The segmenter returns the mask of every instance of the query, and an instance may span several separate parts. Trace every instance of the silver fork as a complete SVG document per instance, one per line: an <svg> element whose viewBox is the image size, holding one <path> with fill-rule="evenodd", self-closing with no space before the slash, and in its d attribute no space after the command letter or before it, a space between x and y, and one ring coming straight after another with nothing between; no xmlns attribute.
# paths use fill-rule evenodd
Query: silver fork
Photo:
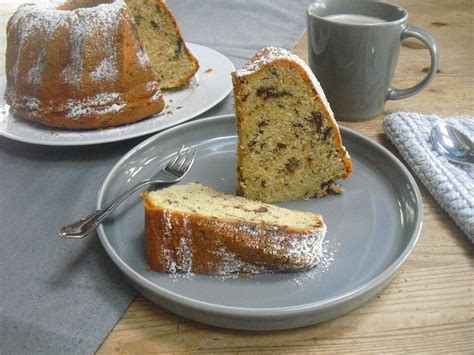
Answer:
<svg viewBox="0 0 474 355"><path fill-rule="evenodd" d="M163 179L153 178L142 181L123 193L103 208L95 211L89 215L68 225L62 227L60 231L60 235L65 238L72 238L76 239L83 238L96 229L98 225L126 199L136 191L145 186L152 184L168 184L180 181L190 170L194 162L197 151L196 147L192 148L183 146L180 150L175 153L161 171L162 172L172 177L172 179Z"/></svg>

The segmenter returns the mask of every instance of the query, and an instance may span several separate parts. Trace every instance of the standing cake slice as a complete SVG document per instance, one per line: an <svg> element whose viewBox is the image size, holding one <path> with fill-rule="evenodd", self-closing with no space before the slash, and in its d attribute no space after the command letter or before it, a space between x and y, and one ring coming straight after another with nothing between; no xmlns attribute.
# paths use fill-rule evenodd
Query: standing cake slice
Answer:
<svg viewBox="0 0 474 355"><path fill-rule="evenodd" d="M176 20L166 4L164 0L125 0L128 6L132 12L137 24L139 36L150 59L154 71L161 89L176 89L185 86L199 69L199 64L197 60L189 51L182 37L178 26Z"/></svg>
<svg viewBox="0 0 474 355"><path fill-rule="evenodd" d="M337 179L348 177L352 169L352 162L342 143L341 135L333 114L318 81L307 65L297 56L281 48L269 47L261 50L241 69L232 74L238 135L237 162L237 194L252 199L270 202L294 200L340 193L344 190L336 183Z"/></svg>

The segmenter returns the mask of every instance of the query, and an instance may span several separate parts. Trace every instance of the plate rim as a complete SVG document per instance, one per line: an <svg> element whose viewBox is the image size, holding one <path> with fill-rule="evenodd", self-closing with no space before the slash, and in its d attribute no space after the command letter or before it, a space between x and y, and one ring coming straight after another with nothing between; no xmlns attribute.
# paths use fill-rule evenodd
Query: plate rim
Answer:
<svg viewBox="0 0 474 355"><path fill-rule="evenodd" d="M193 119L211 109L224 100L232 91L232 84L227 89L222 91L216 98L206 105L190 114L186 117L176 122L173 122L158 128L153 127L147 130L137 132L130 134L119 134L109 137L98 138L91 141L81 141L77 138L74 142L60 141L47 141L15 135L10 132L0 129L0 136L16 141L35 145L48 146L62 146L66 147L77 146L86 146L111 143L123 141L163 131L186 122ZM199 47L202 49L214 52L230 65L232 71L236 70L235 66L227 56L220 52L212 48L191 42L186 42L187 47ZM109 129L123 128L147 120L145 119L125 125L109 127ZM87 133L89 130L64 130L65 132L78 133ZM6 75L0 76L0 81L6 81ZM45 130L51 129L53 133L58 128L49 128L45 126ZM33 125L36 123L30 122L26 123Z"/></svg>
<svg viewBox="0 0 474 355"><path fill-rule="evenodd" d="M339 126L341 133L352 135L368 144L371 149L375 149L388 156L393 163L400 169L408 180L416 196L417 208L415 213L414 232L406 246L389 266L368 281L356 288L337 296L315 302L292 306L261 308L263 307L245 307L221 305L193 299L171 291L156 284L142 276L124 261L116 252L109 242L103 226L99 224L98 231L100 240L104 248L117 267L134 283L145 289L150 290L168 302L203 312L240 318L257 319L264 317L278 318L285 316L297 316L311 312L317 312L349 302L384 285L389 281L405 262L413 250L420 236L423 223L423 206L421 194L418 185L412 175L402 162L392 153L388 149L365 136L347 127ZM178 125L154 135L132 148L112 167L101 186L98 195L96 207L101 208L104 193L110 181L125 160L147 145L159 140L163 135L167 135L172 131L186 129L190 127L214 121L226 120L235 117L235 113L204 118Z"/></svg>

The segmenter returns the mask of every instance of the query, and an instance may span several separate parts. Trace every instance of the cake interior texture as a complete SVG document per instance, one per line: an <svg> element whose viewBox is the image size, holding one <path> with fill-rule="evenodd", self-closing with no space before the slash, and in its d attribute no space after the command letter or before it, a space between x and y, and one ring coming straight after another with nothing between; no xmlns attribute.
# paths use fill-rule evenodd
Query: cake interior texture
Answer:
<svg viewBox="0 0 474 355"><path fill-rule="evenodd" d="M189 52L184 42L174 17L163 0L125 0L128 6L132 12L136 22L140 39L149 57L158 82L161 89L175 89L185 86L199 68L198 60Z"/></svg>
<svg viewBox="0 0 474 355"><path fill-rule="evenodd" d="M313 267L320 259L322 252L322 244L326 229L323 219L319 214L286 209L260 202L222 193L197 183L191 183L144 194L145 206L145 232L146 248L149 265L152 270L164 272L194 272L206 274L226 274L240 272L258 273L272 271L293 271Z"/></svg>
<svg viewBox="0 0 474 355"><path fill-rule="evenodd" d="M305 231L310 230L315 227L315 216L319 216L313 213L287 209L273 205L247 199L237 196L229 195L199 184L195 183L194 184L178 185L174 188L161 190L149 193L147 199L155 206L161 206L180 213L205 215L210 218L217 218L233 222L244 221L248 223L260 224L263 223L270 225L282 225L295 230Z"/></svg>
<svg viewBox="0 0 474 355"><path fill-rule="evenodd" d="M235 107L238 132L238 147L237 151L238 167L238 182L237 193L249 198L270 202L304 199L340 193L344 190L336 183L336 179L346 177L350 171L347 153L341 143L341 137L336 123L331 117L325 102L319 95L304 69L292 61L278 58L249 73L233 73Z"/></svg>

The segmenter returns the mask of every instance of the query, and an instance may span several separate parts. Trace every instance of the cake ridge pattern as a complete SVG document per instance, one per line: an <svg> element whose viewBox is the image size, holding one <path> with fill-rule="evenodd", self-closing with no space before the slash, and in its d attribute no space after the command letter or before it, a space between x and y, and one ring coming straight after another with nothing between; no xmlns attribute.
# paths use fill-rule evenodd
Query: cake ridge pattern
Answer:
<svg viewBox="0 0 474 355"><path fill-rule="evenodd" d="M139 42L134 18L123 0L81 0L76 2L60 1L42 1L37 3L21 5L9 20L7 27L7 86L5 97L15 114L27 119L60 128L94 128L118 125L142 119L162 110L164 105L161 91L151 68L150 60ZM155 81L156 85L144 85L151 81ZM59 71L53 74L53 69Z"/></svg>
<svg viewBox="0 0 474 355"><path fill-rule="evenodd" d="M53 2L42 4L22 4L9 21L12 28L18 25L22 26L19 45L21 47L23 43L29 40L32 35L36 36L38 32L44 34L44 42L49 41L59 27L65 26L71 32L70 40L76 43L71 46L74 50L71 56L72 61L67 66L62 74L65 81L75 85L80 85L81 81L80 71L83 67L81 54L84 48L85 38L94 30L96 23L100 23L103 33L106 52L106 56L95 70L110 73L117 73L116 53L113 49L109 30L114 28L123 15L120 11L124 5L123 0L118 0L108 4L100 4L94 7L65 10L58 9L64 2ZM36 66L31 69L29 76L32 84L41 84L40 76L46 64L44 58L46 50L43 46ZM13 76L17 74L19 56L12 70ZM27 16L29 21L20 21Z"/></svg>

